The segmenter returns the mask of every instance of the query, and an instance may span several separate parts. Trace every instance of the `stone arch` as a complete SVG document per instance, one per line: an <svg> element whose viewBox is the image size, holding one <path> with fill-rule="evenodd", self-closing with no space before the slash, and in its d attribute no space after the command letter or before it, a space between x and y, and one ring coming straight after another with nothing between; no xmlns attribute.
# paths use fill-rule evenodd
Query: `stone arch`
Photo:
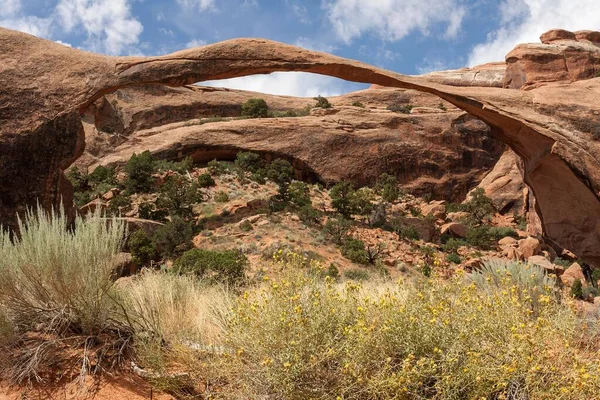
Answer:
<svg viewBox="0 0 600 400"><path fill-rule="evenodd" d="M311 72L352 81L416 90L436 95L484 121L493 128L493 135L509 145L524 160L524 180L537 199L536 207L546 237L557 246L567 248L591 262L600 265L600 167L598 157L579 140L569 140L561 126L552 129L553 118L536 112L533 106L533 95L529 92L494 88L456 87L432 83L421 77L410 77L351 60L262 39L236 39L158 57L140 58L103 56L84 52L18 32L0 28L0 55L7 67L0 69L0 98L7 99L0 109L0 223L14 226L16 213L38 202L48 208L57 206L63 197L68 202L73 191L61 172L83 153L84 139L80 116L90 104L105 94L126 86L156 83L177 86L203 81L283 71Z"/></svg>

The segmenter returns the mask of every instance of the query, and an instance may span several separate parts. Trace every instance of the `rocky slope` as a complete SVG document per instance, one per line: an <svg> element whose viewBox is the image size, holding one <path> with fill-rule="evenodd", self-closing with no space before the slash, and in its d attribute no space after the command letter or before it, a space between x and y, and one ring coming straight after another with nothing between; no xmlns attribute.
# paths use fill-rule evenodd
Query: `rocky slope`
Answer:
<svg viewBox="0 0 600 400"><path fill-rule="evenodd" d="M502 143L492 138L488 126L434 96L409 90L386 88L375 88L328 99L335 105L329 109L313 109L308 116L229 120L222 117L240 117L242 103L252 98L264 98L272 111L281 114L286 110L301 113L315 105L315 100L195 86L173 88L157 85L124 88L102 98L92 105L83 118L86 135L86 152L77 162L76 166L122 165L135 153L147 150L163 158L179 158L190 155L198 162L206 162L213 159L232 160L238 151L254 151L269 159L280 157L290 160L296 168L298 178L327 183L348 180L360 185L371 184L384 172L395 175L407 190L419 195L429 194L435 198L457 201L462 200L469 189L477 184L498 159L504 148ZM388 111L387 106L412 107L412 113L405 114ZM365 107L352 106L358 102Z"/></svg>
<svg viewBox="0 0 600 400"><path fill-rule="evenodd" d="M14 226L16 212L39 201L45 207L57 206L62 200L68 202L72 191L61 173L83 153L85 142L81 116L89 106L103 95L128 86L159 83L176 86L202 81L278 71L303 71L335 76L339 78L425 92L438 96L487 123L493 136L509 145L523 160L524 181L532 191L544 234L555 246L569 249L590 262L600 264L600 161L598 157L600 146L596 132L600 110L600 78L571 82L589 75L577 74L556 82L532 86L530 91L475 87L457 87L433 83L421 77L409 77L346 59L265 40L237 39L153 58L101 56L83 52L7 29L0 29L0 53L4 61L0 76L0 96L7 100L0 110L3 123L0 127L0 222ZM585 47L594 66L596 42L590 41ZM579 52L564 52L565 57L579 57ZM569 114L569 119L556 114L557 110Z"/></svg>

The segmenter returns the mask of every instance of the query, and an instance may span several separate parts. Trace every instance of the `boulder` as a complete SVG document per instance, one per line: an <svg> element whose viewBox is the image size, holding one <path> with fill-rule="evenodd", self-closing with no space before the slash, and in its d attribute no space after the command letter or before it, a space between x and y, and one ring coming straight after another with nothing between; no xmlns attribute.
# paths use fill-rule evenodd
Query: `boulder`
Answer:
<svg viewBox="0 0 600 400"><path fill-rule="evenodd" d="M452 222L441 225L440 232L442 235L447 234L460 238L465 238L467 235L467 230L466 226L460 223Z"/></svg>
<svg viewBox="0 0 600 400"><path fill-rule="evenodd" d="M424 216L429 216L431 215L439 219L444 219L446 215L446 201L431 201L431 202L421 207L421 211Z"/></svg>
<svg viewBox="0 0 600 400"><path fill-rule="evenodd" d="M508 259L516 261L520 260L524 260L523 254L518 248L512 247L508 247L504 249L503 248L502 254L503 256L508 258Z"/></svg>
<svg viewBox="0 0 600 400"><path fill-rule="evenodd" d="M511 237L504 237L498 241L498 244L500 248L504 248L518 246L518 242L515 238Z"/></svg>
<svg viewBox="0 0 600 400"><path fill-rule="evenodd" d="M459 211L460 212L456 212L448 213L446 219L452 222L460 222L468 218L471 215L467 212Z"/></svg>
<svg viewBox="0 0 600 400"><path fill-rule="evenodd" d="M532 256L528 258L527 263L533 265L537 265L542 268L546 270L548 272L555 272L556 266L547 259L545 257L541 256L537 255L539 256Z"/></svg>
<svg viewBox="0 0 600 400"><path fill-rule="evenodd" d="M542 245L538 239L531 237L527 237L529 238L522 239L518 241L518 247L524 258L528 259L533 256L541 254Z"/></svg>
<svg viewBox="0 0 600 400"><path fill-rule="evenodd" d="M577 263L573 263L570 267L566 269L560 278L563 283L568 286L572 286L573 282L578 279L585 285L586 280L581 266Z"/></svg>

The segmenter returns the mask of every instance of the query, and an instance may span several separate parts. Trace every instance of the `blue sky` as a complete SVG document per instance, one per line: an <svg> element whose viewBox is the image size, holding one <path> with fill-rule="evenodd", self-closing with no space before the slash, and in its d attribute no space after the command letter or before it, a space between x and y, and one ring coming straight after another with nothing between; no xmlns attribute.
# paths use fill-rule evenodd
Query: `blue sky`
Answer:
<svg viewBox="0 0 600 400"><path fill-rule="evenodd" d="M600 0L308 0L0 0L0 26L19 30L85 50L114 55L155 55L168 53L185 48L238 37L263 37L358 60L406 74L417 74L502 60L510 49L520 42L537 42L540 34L549 29L559 27L571 30L586 29L600 30ZM215 82L209 84L280 94L307 96L340 94L365 87L331 78L297 73L282 73Z"/></svg>

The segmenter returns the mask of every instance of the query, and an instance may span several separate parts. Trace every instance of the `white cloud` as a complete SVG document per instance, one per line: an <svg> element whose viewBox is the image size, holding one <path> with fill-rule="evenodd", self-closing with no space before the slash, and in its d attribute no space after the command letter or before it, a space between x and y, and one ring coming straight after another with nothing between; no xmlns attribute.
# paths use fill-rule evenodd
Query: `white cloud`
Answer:
<svg viewBox="0 0 600 400"><path fill-rule="evenodd" d="M434 2L419 0L379 0L375 1L355 0L335 0L326 2L324 7L328 10L328 18L338 36L348 44L354 39L368 33L374 33L384 40L395 41L399 40L417 29L427 36L431 28L441 24L446 26L445 37L454 37L460 29L466 11L459 0L438 0Z"/></svg>
<svg viewBox="0 0 600 400"><path fill-rule="evenodd" d="M325 43L320 40L316 40L305 37L299 37L294 44L294 45L310 50L323 52L330 53L334 52L336 50L336 46Z"/></svg>
<svg viewBox="0 0 600 400"><path fill-rule="evenodd" d="M309 24L312 22L311 21L308 14L308 10L305 6L301 5L294 4L293 3L292 8L297 17L300 22L305 24Z"/></svg>
<svg viewBox="0 0 600 400"><path fill-rule="evenodd" d="M60 0L56 8L56 13L62 24L63 29L68 33L75 29L82 28L87 34L86 46L91 50L111 54L121 54L125 52L134 53L138 50L134 47L139 41L139 37L143 29L142 24L131 15L131 8L128 0Z"/></svg>
<svg viewBox="0 0 600 400"><path fill-rule="evenodd" d="M52 31L53 18L42 18L34 16L22 16L8 19L0 19L0 26L10 29L16 30L40 37L45 38L49 38Z"/></svg>
<svg viewBox="0 0 600 400"><path fill-rule="evenodd" d="M539 43L539 36L548 30L558 28L570 30L600 30L600 1L596 0L504 0L498 5L502 16L500 28L490 33L486 42L475 46L469 57L469 65L472 66L493 61L502 61L507 53L519 43Z"/></svg>
<svg viewBox="0 0 600 400"><path fill-rule="evenodd" d="M203 40L197 39L193 39L186 43L185 48L189 48L203 46L207 44L207 42Z"/></svg>
<svg viewBox="0 0 600 400"><path fill-rule="evenodd" d="M0 0L0 16L5 17L9 17L14 15L18 13L21 9L21 1L19 0Z"/></svg>
<svg viewBox="0 0 600 400"><path fill-rule="evenodd" d="M334 96L349 92L350 85L346 82L335 78L307 73L295 72L281 72L268 75L256 75L230 79L202 82L198 84L207 86L222 87L279 95L287 95L299 97Z"/></svg>
<svg viewBox="0 0 600 400"><path fill-rule="evenodd" d="M195 8L201 11L214 8L215 6L215 0L176 0L177 3L182 7L186 9L191 10Z"/></svg>

